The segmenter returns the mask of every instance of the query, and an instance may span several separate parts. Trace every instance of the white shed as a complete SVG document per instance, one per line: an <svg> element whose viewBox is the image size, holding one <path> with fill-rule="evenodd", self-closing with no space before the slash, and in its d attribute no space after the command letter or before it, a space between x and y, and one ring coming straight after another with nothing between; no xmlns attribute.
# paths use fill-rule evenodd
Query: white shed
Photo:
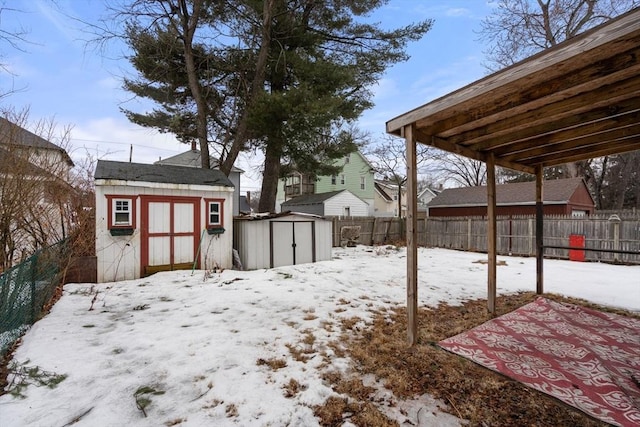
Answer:
<svg viewBox="0 0 640 427"><path fill-rule="evenodd" d="M98 161L95 173L97 283L140 278L159 271L198 268L232 268L233 184L221 171L168 165L154 165L107 161Z"/></svg>
<svg viewBox="0 0 640 427"><path fill-rule="evenodd" d="M332 222L321 217L302 213L284 212L286 213L236 217L234 221L234 246L238 252L244 269L250 270L300 264L327 260L331 260L332 236Z"/></svg>
<svg viewBox="0 0 640 427"><path fill-rule="evenodd" d="M282 211L292 211L317 215L320 216L338 216L342 217L361 216L369 216L369 204L346 189L332 192L302 195L291 199L281 204Z"/></svg>

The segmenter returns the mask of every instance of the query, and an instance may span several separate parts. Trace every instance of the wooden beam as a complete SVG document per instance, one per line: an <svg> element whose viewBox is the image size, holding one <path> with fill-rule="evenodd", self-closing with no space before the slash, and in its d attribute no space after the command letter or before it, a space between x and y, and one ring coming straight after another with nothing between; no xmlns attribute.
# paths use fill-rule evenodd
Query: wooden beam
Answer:
<svg viewBox="0 0 640 427"><path fill-rule="evenodd" d="M497 288L496 284L497 248L497 232L496 209L496 191L495 168L495 158L493 154L489 154L486 165L487 171L487 219L488 223L487 231L488 253L488 294L487 301L489 313L494 317L496 313L496 300Z"/></svg>
<svg viewBox="0 0 640 427"><path fill-rule="evenodd" d="M406 142L407 172L407 215L406 219L407 227L406 233L407 249L407 311L408 315L407 324L407 334L409 346L413 346L417 343L418 333L418 322L417 311L418 299L417 276L417 214L418 210L417 201L417 175L416 142L415 131L414 126L410 125L404 127L402 132Z"/></svg>
<svg viewBox="0 0 640 427"><path fill-rule="evenodd" d="M459 111L439 122L430 124L434 134L449 139L453 142L477 145L476 149L484 149L483 145L501 145L509 137L494 140L491 135L499 136L503 132L516 132L529 129L537 121L557 121L577 115L581 110L598 108L597 103L615 106L622 99L638 96L638 81L637 77L640 72L640 57L640 47L636 47L632 55L624 54L617 68L602 70L603 64L596 63L583 75L578 73L543 82L535 87L520 88L509 95L506 99L500 100L494 98L478 100L478 104ZM416 121L417 128L421 128L424 121ZM629 62L627 58L633 58L633 62ZM617 101L611 98L622 98Z"/></svg>
<svg viewBox="0 0 640 427"><path fill-rule="evenodd" d="M536 293L539 295L544 292L543 277L543 261L544 257L543 238L543 217L544 213L543 208L543 168L540 166L536 168Z"/></svg>

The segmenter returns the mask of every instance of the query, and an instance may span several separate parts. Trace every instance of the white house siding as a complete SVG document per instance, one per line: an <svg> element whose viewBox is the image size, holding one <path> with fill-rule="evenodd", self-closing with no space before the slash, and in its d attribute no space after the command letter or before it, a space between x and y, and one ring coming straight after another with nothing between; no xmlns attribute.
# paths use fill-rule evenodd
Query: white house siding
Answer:
<svg viewBox="0 0 640 427"><path fill-rule="evenodd" d="M324 202L324 216L344 216L345 212L345 207L349 207L350 216L370 216L370 205L358 197L348 191L344 191L332 197Z"/></svg>
<svg viewBox="0 0 640 427"><path fill-rule="evenodd" d="M200 222L199 226L201 239L199 259L201 268L212 268L214 263L223 268L232 268L232 261L233 187L198 186L194 185L138 182L109 180L96 180L96 233L97 279L98 283L133 279L141 277L141 247L142 207L141 196L176 197L191 197L200 199ZM108 204L107 195L135 196L136 220L136 228L131 236L112 236L108 228ZM223 234L210 235L205 232L207 217L205 198L225 198L223 223L226 230Z"/></svg>

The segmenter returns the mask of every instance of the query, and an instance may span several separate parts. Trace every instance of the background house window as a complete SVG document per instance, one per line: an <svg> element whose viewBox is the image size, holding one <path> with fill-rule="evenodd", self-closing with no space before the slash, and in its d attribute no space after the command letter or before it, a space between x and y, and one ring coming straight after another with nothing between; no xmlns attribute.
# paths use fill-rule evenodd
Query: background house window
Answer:
<svg viewBox="0 0 640 427"><path fill-rule="evenodd" d="M349 217L351 216L350 211L350 207L346 206L348 207L344 207L344 217Z"/></svg>
<svg viewBox="0 0 640 427"><path fill-rule="evenodd" d="M340 176L341 180L340 178L341 185L344 185L345 183L345 175L343 174Z"/></svg>
<svg viewBox="0 0 640 427"><path fill-rule="evenodd" d="M361 190L365 190L366 188L366 177L364 176L360 176L360 188Z"/></svg>
<svg viewBox="0 0 640 427"><path fill-rule="evenodd" d="M332 185L336 185L336 175L332 175L331 178L331 183Z"/></svg>
<svg viewBox="0 0 640 427"><path fill-rule="evenodd" d="M211 228L213 227L218 228L223 226L224 216L224 199L207 199L207 227Z"/></svg>
<svg viewBox="0 0 640 427"><path fill-rule="evenodd" d="M350 162L350 154L347 154L345 158L345 164L351 163Z"/></svg>

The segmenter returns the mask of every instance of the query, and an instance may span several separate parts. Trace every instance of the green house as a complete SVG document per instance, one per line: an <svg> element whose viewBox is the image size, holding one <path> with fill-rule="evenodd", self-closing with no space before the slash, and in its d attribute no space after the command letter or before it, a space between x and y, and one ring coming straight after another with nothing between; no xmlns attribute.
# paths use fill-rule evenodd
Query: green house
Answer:
<svg viewBox="0 0 640 427"><path fill-rule="evenodd" d="M374 169L370 162L357 150L338 160L333 164L342 166L342 170L334 176L319 176L314 178L297 172L293 173L279 181L276 202L276 210L281 211L281 204L295 197L310 194L319 194L347 190L368 204L368 216L374 216Z"/></svg>

